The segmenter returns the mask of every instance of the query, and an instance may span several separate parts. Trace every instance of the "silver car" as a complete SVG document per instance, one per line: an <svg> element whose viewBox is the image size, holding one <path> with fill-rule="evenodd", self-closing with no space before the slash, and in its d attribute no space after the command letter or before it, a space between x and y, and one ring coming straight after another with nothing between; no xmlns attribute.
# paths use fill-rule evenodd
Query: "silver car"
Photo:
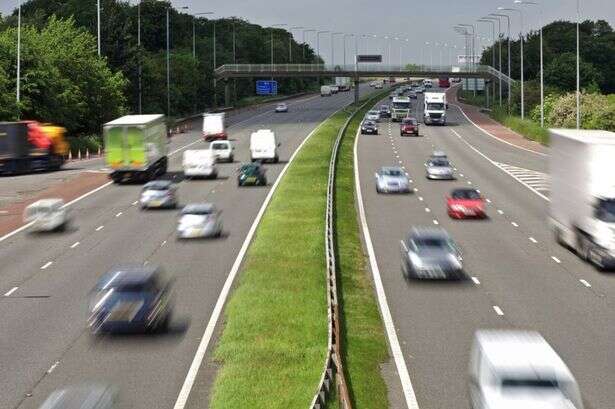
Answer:
<svg viewBox="0 0 615 409"><path fill-rule="evenodd" d="M218 237L222 234L223 225L221 215L221 211L216 208L213 204L205 203L200 204L189 204L183 208L178 224L177 231L177 235L179 239L198 238Z"/></svg>
<svg viewBox="0 0 615 409"><path fill-rule="evenodd" d="M111 409L115 407L115 403L117 399L117 390L113 387L102 384L85 384L74 386L54 391L38 409Z"/></svg>
<svg viewBox="0 0 615 409"><path fill-rule="evenodd" d="M405 278L448 279L460 279L464 277L461 253L462 252L445 230L438 228L412 228L406 238L401 241L402 272Z"/></svg>
<svg viewBox="0 0 615 409"><path fill-rule="evenodd" d="M399 167L383 167L375 173L376 183L376 189L378 193L410 193L410 182L404 171Z"/></svg>
<svg viewBox="0 0 615 409"><path fill-rule="evenodd" d="M276 114L277 113L284 113L288 112L288 105L285 103L278 103L275 109Z"/></svg>
<svg viewBox="0 0 615 409"><path fill-rule="evenodd" d="M142 190L140 198L140 205L141 209L158 208L176 208L178 203L177 200L177 187L173 182L160 180L146 183Z"/></svg>
<svg viewBox="0 0 615 409"><path fill-rule="evenodd" d="M455 179L454 173L454 169L450 163L447 158L430 158L426 164L426 175L427 179L451 180Z"/></svg>
<svg viewBox="0 0 615 409"><path fill-rule="evenodd" d="M365 117L366 120L371 121L380 122L380 112L375 110L368 111Z"/></svg>

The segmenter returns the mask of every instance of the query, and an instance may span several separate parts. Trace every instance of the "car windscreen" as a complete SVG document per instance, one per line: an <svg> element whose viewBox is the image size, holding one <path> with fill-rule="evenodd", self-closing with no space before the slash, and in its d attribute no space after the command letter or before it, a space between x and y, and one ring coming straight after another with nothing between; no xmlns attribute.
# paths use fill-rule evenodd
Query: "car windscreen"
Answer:
<svg viewBox="0 0 615 409"><path fill-rule="evenodd" d="M444 104L442 103L428 103L427 105L427 109L430 110L444 110Z"/></svg>
<svg viewBox="0 0 615 409"><path fill-rule="evenodd" d="M393 104L393 108L396 109L410 109L410 102L394 102Z"/></svg>
<svg viewBox="0 0 615 409"><path fill-rule="evenodd" d="M404 119L402 123L405 125L416 125L417 123L418 122L414 119Z"/></svg>
<svg viewBox="0 0 615 409"><path fill-rule="evenodd" d="M453 199L468 200L476 200L481 198L480 194L477 191L473 190L461 190L457 191L454 191L451 196Z"/></svg>
<svg viewBox="0 0 615 409"><path fill-rule="evenodd" d="M544 389L548 389L559 388L559 382L555 379L546 379L542 378L538 379L534 378L505 378L500 382L503 389L529 388Z"/></svg>
<svg viewBox="0 0 615 409"><path fill-rule="evenodd" d="M258 168L255 166L246 166L241 168L241 172L244 174L249 175L256 175L258 172Z"/></svg>
<svg viewBox="0 0 615 409"><path fill-rule="evenodd" d="M204 207L193 207L191 208L186 208L182 210L182 215L209 215L213 214L213 210L212 208Z"/></svg>
<svg viewBox="0 0 615 409"><path fill-rule="evenodd" d="M228 149L228 145L223 143L216 143L212 144L212 149L217 150L224 150Z"/></svg>
<svg viewBox="0 0 615 409"><path fill-rule="evenodd" d="M388 176L392 176L399 177L403 175L403 174L400 170L396 169L386 169L382 171L382 174Z"/></svg>
<svg viewBox="0 0 615 409"><path fill-rule="evenodd" d="M376 116L380 114L379 111L370 111L369 110L368 115L371 115Z"/></svg>
<svg viewBox="0 0 615 409"><path fill-rule="evenodd" d="M170 185L164 184L150 184L152 185L148 185L144 186L143 190L146 191L165 191L170 189Z"/></svg>
<svg viewBox="0 0 615 409"><path fill-rule="evenodd" d="M615 223L615 200L599 200L595 210L595 215L598 220L609 223Z"/></svg>
<svg viewBox="0 0 615 409"><path fill-rule="evenodd" d="M446 160L441 159L437 159L435 160L431 160L429 163L430 166L439 167L449 167L450 165L450 163Z"/></svg>
<svg viewBox="0 0 615 409"><path fill-rule="evenodd" d="M366 127L371 127L375 126L375 123L370 121L365 121L363 125Z"/></svg>
<svg viewBox="0 0 615 409"><path fill-rule="evenodd" d="M453 250L453 246L447 239L436 237L422 237L413 239L413 242L418 252L426 252L436 250Z"/></svg>

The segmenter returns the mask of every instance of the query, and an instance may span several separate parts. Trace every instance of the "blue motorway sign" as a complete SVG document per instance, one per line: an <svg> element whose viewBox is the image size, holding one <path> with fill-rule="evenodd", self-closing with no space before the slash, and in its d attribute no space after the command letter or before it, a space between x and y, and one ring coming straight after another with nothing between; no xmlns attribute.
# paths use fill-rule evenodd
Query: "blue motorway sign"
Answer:
<svg viewBox="0 0 615 409"><path fill-rule="evenodd" d="M273 81L262 80L258 80L260 81L256 81L256 94L259 95L277 95L278 84L277 81L271 80Z"/></svg>

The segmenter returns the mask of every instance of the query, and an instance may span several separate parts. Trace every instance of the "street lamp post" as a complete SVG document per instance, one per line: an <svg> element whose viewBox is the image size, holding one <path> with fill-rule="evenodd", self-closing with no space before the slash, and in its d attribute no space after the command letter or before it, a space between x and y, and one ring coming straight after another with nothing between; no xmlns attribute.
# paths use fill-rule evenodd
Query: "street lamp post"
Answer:
<svg viewBox="0 0 615 409"><path fill-rule="evenodd" d="M334 37L337 35L342 35L345 33L337 32L332 32L334 33L330 33L331 55L331 64L333 68L335 67L334 54Z"/></svg>
<svg viewBox="0 0 615 409"><path fill-rule="evenodd" d="M170 44L169 21L169 15L170 3L166 9L166 66L167 74L166 72L167 82L167 115L169 118L171 113L170 108Z"/></svg>
<svg viewBox="0 0 615 409"><path fill-rule="evenodd" d="M501 24L501 20L497 17L487 16L482 19L486 20L498 21L498 39L499 53L498 51L499 57L498 69L499 75L498 74L499 81L499 105L502 106L502 39Z"/></svg>
<svg viewBox="0 0 615 409"><path fill-rule="evenodd" d="M137 34L139 53L138 81L138 106L139 114L142 114L142 72L141 49L141 0L138 0L137 9L138 21Z"/></svg>
<svg viewBox="0 0 615 409"><path fill-rule="evenodd" d="M317 58L321 59L320 58L320 35L322 34L326 34L330 32L328 31L317 31Z"/></svg>
<svg viewBox="0 0 615 409"><path fill-rule="evenodd" d="M506 18L507 22L507 43L508 48L507 57L508 61L507 65L508 69L508 97L507 95L508 101L508 106L510 110L511 102L511 91L510 87L511 75L511 51L510 20L510 16L506 14L491 13L490 16L494 16L500 18Z"/></svg>
<svg viewBox="0 0 615 409"><path fill-rule="evenodd" d="M97 0L97 46L98 56L102 55L101 54L101 13L100 0Z"/></svg>
<svg viewBox="0 0 615 409"><path fill-rule="evenodd" d="M579 131L581 123L580 100L580 0L577 0L576 4L577 8L576 38L576 75L577 79L576 84L576 127Z"/></svg>
<svg viewBox="0 0 615 409"><path fill-rule="evenodd" d="M540 84L541 102L540 106L541 118L541 127L545 128L544 127L544 79L543 56L543 29L542 24L543 18L543 11L541 5L535 1L515 0L515 4L535 6L539 7L539 15L540 37Z"/></svg>
<svg viewBox="0 0 615 409"><path fill-rule="evenodd" d="M345 67L347 63L346 54L346 38L350 37L354 37L355 39L355 44L356 42L356 38L354 34L344 34L343 39L343 49L344 47L343 54L343 63ZM356 50L356 47L355 48Z"/></svg>
<svg viewBox="0 0 615 409"><path fill-rule="evenodd" d="M495 70L496 63L495 52L495 23L493 20L489 19L482 18L477 20L477 22L490 23L492 26L492 46L491 50L492 56L492 66ZM493 93L494 96L495 94L495 83L493 83L492 87Z"/></svg>
<svg viewBox="0 0 615 409"><path fill-rule="evenodd" d="M301 30L305 28L300 26L296 26L294 27L290 27L289 32L289 64L292 63L292 43L293 37L292 30Z"/></svg>
<svg viewBox="0 0 615 409"><path fill-rule="evenodd" d="M524 119L525 113L524 88L524 42L523 31L524 27L523 22L523 11L519 9L498 7L498 10L507 11L511 11L519 13L520 19L520 31L519 35L520 41L520 58L521 66L520 70L521 84L521 118Z"/></svg>
<svg viewBox="0 0 615 409"><path fill-rule="evenodd" d="M476 66L475 55L476 57L476 50L475 46L476 38L476 33L477 31L475 26L470 24L459 24L458 27L466 28L466 32L470 27L472 29L471 36L471 65L474 70L475 70ZM476 78L474 78L474 91L473 89L474 96L476 96L478 84L478 82Z"/></svg>
<svg viewBox="0 0 615 409"><path fill-rule="evenodd" d="M309 32L315 32L318 30L312 29L305 29L303 30L302 31L302 47L303 59L303 63L305 63L305 55L306 41L305 34Z"/></svg>
<svg viewBox="0 0 615 409"><path fill-rule="evenodd" d="M17 73L16 93L17 111L19 116L20 108L19 104L21 99L20 94L21 60L21 1L22 0L18 0L18 19L17 42L17 70L16 75Z"/></svg>

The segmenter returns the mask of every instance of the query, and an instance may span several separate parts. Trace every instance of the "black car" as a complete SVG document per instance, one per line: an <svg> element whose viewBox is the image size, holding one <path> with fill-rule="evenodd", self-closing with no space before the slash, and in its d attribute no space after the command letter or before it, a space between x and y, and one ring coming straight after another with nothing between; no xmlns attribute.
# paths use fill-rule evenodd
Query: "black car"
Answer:
<svg viewBox="0 0 615 409"><path fill-rule="evenodd" d="M239 186L267 186L266 169L258 162L253 162L255 163L244 164L239 168L238 173L238 177L237 181Z"/></svg>
<svg viewBox="0 0 615 409"><path fill-rule="evenodd" d="M166 330L169 325L171 317L171 293L172 281L166 278L162 268L153 265L129 264L116 267L103 275L90 294L89 316L88 323L91 330L94 334L101 333L140 333L144 332Z"/></svg>
<svg viewBox="0 0 615 409"><path fill-rule="evenodd" d="M381 118L390 118L391 116L391 110L389 105L381 105L379 110Z"/></svg>
<svg viewBox="0 0 615 409"><path fill-rule="evenodd" d="M378 135L378 128L377 124L373 121L364 121L361 126L361 134L369 134Z"/></svg>

